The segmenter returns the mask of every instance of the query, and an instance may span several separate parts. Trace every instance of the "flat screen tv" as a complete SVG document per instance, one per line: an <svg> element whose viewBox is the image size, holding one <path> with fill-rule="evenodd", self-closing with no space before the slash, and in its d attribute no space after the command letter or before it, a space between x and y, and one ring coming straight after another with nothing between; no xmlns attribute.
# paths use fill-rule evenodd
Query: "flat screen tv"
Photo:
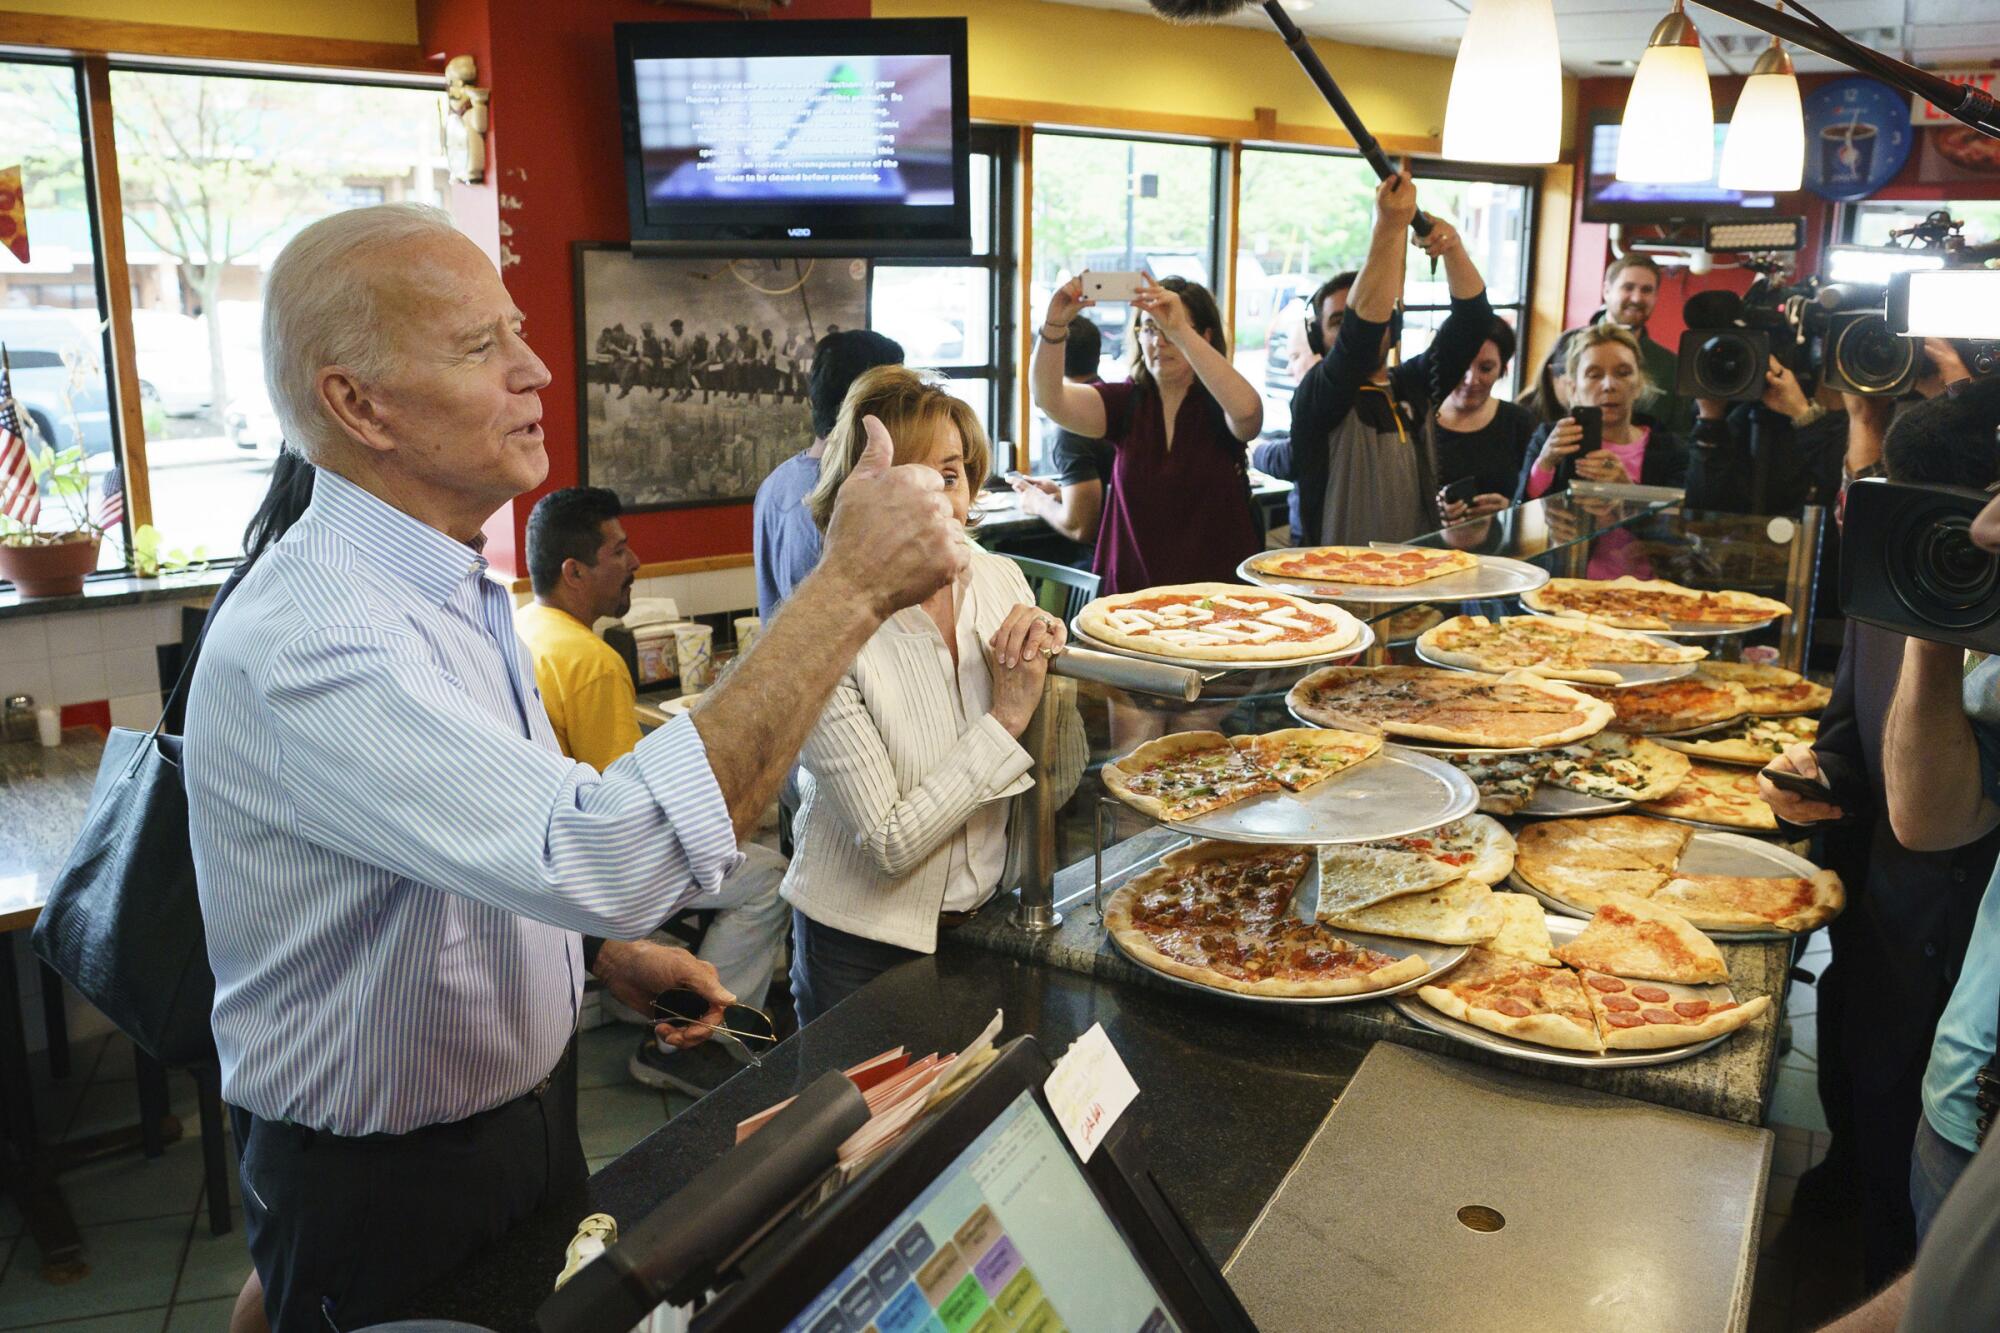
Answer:
<svg viewBox="0 0 2000 1333"><path fill-rule="evenodd" d="M1714 125L1714 152L1710 179L1704 183L1674 184L1645 184L1616 180L1615 172L1620 130L1619 117L1613 113L1599 113L1591 118L1583 221L1606 223L1632 223L1696 220L1735 215L1747 210L1774 209L1777 200L1773 194L1751 194L1723 188L1715 182L1728 124Z"/></svg>
<svg viewBox="0 0 2000 1333"><path fill-rule="evenodd" d="M615 37L632 238L635 251L856 256L969 253L966 20L949 19L618 24Z"/></svg>

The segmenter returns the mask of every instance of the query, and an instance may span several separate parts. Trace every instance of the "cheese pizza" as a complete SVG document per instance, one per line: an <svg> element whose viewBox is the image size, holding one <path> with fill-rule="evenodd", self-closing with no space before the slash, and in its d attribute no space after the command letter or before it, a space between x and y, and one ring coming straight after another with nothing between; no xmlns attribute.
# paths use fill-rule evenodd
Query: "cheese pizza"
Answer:
<svg viewBox="0 0 2000 1333"><path fill-rule="evenodd" d="M1556 578L1521 595L1522 603L1533 611L1574 617L1626 629L1670 629L1683 624L1710 627L1760 625L1791 613L1785 603L1748 593L1729 591L1701 591L1666 581L1623 576L1612 580Z"/></svg>
<svg viewBox="0 0 2000 1333"><path fill-rule="evenodd" d="M1617 685L1624 679L1608 665L1663 665L1695 662L1706 656L1706 649L1657 641L1636 633L1600 626L1578 619L1528 616L1506 617L1495 623L1484 616L1460 616L1449 619L1418 637L1418 650L1428 659L1443 665L1487 672L1501 672L1526 668L1554 678L1604 685Z"/></svg>
<svg viewBox="0 0 2000 1333"><path fill-rule="evenodd" d="M1748 700L1743 691L1732 682L1703 678L1699 674L1679 679L1613 689L1596 686L1579 686L1580 691L1601 700L1616 711L1610 728L1630 734L1646 734L1683 731L1731 721L1749 712Z"/></svg>
<svg viewBox="0 0 2000 1333"><path fill-rule="evenodd" d="M1330 667L1311 673L1292 688L1287 701L1298 717L1329 727L1375 728L1390 734L1473 747L1542 748L1575 741L1603 730L1614 714L1610 705L1528 671L1499 676L1438 668L1389 666L1368 668Z"/></svg>
<svg viewBox="0 0 2000 1333"><path fill-rule="evenodd" d="M1784 716L1819 712L1831 701L1831 688L1807 680L1795 672L1772 666L1744 663L1704 662L1697 669L1697 675L1734 684L1745 694L1749 713L1762 716Z"/></svg>
<svg viewBox="0 0 2000 1333"><path fill-rule="evenodd" d="M1584 929L1554 952L1563 963L1584 971L1594 970L1628 978L1696 984L1728 981L1728 969L1719 948L1683 916L1652 901L1630 895L1614 894L1598 908Z"/></svg>
<svg viewBox="0 0 2000 1333"><path fill-rule="evenodd" d="M1220 582L1158 587L1100 598L1087 604L1077 617L1077 628L1088 638L1112 647L1190 661L1235 662L1279 661L1331 656L1360 642L1362 626L1346 611L1269 589Z"/></svg>
<svg viewBox="0 0 2000 1333"><path fill-rule="evenodd" d="M1350 546L1326 546L1273 551L1253 558L1248 567L1260 574L1303 582L1357 585L1373 587L1405 587L1478 567L1477 556L1461 551L1421 548L1378 548Z"/></svg>
<svg viewBox="0 0 2000 1333"><path fill-rule="evenodd" d="M1368 906L1336 912L1321 911L1318 918L1329 926L1374 934L1448 944L1473 944L1491 940L1505 922L1500 910L1493 902L1495 895L1487 885L1462 877L1432 890L1396 896Z"/></svg>
<svg viewBox="0 0 2000 1333"><path fill-rule="evenodd" d="M1642 803L1637 807L1647 813L1737 829L1772 833L1778 828L1775 813L1759 792L1756 771L1695 762L1679 786L1663 797Z"/></svg>

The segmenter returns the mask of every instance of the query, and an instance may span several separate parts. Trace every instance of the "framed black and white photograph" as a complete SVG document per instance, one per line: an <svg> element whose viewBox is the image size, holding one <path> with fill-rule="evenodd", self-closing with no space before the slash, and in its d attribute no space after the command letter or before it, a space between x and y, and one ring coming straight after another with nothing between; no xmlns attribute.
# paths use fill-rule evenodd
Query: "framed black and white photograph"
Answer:
<svg viewBox="0 0 2000 1333"><path fill-rule="evenodd" d="M813 435L806 385L815 349L826 333L866 326L869 266L863 259L720 259L635 257L626 246L582 243L575 247L579 367L580 460L583 483L613 489L630 511L749 501L769 471L810 443Z"/></svg>

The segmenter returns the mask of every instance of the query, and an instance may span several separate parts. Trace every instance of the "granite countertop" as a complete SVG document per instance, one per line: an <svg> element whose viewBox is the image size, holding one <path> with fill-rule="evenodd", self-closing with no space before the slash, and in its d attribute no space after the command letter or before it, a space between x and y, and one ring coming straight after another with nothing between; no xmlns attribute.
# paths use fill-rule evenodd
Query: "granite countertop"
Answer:
<svg viewBox="0 0 2000 1333"><path fill-rule="evenodd" d="M1753 1125L1761 1124L1775 1083L1778 1037L1791 950L1789 941L1721 945L1737 996L1771 995L1775 1001L1769 1013L1708 1052L1671 1064L1601 1071L1581 1070L1524 1061L1469 1046L1408 1020L1385 1000L1321 1006L1277 1006L1218 995L1191 995L1190 989L1134 964L1115 948L1098 922L1090 900L1095 871L1088 858L1058 873L1054 895L1065 916L1060 929L1036 937L1012 924L1013 897L1004 895L950 937L957 947L978 949L1180 997L1220 1011L1245 1014L1266 1025L1323 1033L1366 1044L1383 1039L1635 1099ZM1105 851L1105 877L1179 843L1181 835L1155 828Z"/></svg>
<svg viewBox="0 0 2000 1333"><path fill-rule="evenodd" d="M998 1008L1005 1014L1001 1040L1032 1033L1053 1061L1090 1025L1101 1022L1142 1091L1130 1110L1152 1169L1196 1236L1219 1264L1228 1258L1313 1135L1367 1052L1363 1044L1294 1024L1271 1024L1261 1011L1212 1005L1193 995L1165 995L952 946L886 974L778 1047L758 1068L746 1069L592 1177L584 1191L556 1201L440 1285L412 1314L458 1319L505 1332L533 1328L534 1311L550 1290L577 1221L591 1211L606 1211L629 1229L733 1145L735 1123L797 1092L829 1069L845 1068L900 1043L914 1055L958 1050L975 1037Z"/></svg>
<svg viewBox="0 0 2000 1333"><path fill-rule="evenodd" d="M82 824L103 750L103 738L93 727L66 729L61 746L46 749L33 741L0 743L0 799L9 815L0 825L0 930L16 929L31 924L45 899L48 884L64 862Z"/></svg>

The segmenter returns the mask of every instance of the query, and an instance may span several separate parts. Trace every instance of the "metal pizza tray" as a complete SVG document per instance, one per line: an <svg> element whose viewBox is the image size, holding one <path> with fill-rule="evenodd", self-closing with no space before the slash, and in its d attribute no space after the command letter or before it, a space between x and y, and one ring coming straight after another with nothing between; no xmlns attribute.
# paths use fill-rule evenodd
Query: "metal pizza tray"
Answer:
<svg viewBox="0 0 2000 1333"><path fill-rule="evenodd" d="M1129 961L1162 980L1210 995L1257 1004L1297 1006L1320 1006L1372 1001L1398 995L1425 984L1457 965L1469 952L1468 946L1392 937L1328 926L1327 930L1351 943L1399 958L1415 953L1426 960L1427 970L1419 976L1396 986L1349 995L1318 997L1289 997L1253 995L1222 989L1160 971L1126 951L1121 941L1107 931L1107 937ZM1315 857L1295 896L1291 916L1308 921L1316 918L1320 875L1319 860Z"/></svg>
<svg viewBox="0 0 2000 1333"><path fill-rule="evenodd" d="M1697 1043L1654 1050L1607 1052L1596 1054L1564 1050L1513 1039L1449 1017L1413 994L1397 994L1389 1001L1405 1017L1422 1026L1475 1047L1535 1063L1585 1069L1628 1068L1672 1063L1698 1055L1737 1034L1731 1032ZM1559 946L1579 935L1586 922L1563 916L1549 915L1546 920L1552 943Z"/></svg>
<svg viewBox="0 0 2000 1333"><path fill-rule="evenodd" d="M1425 603L1455 603L1517 596L1549 582L1550 572L1521 560L1477 553L1478 567L1407 586L1302 581L1253 571L1250 561L1281 553L1267 550L1247 559L1237 567L1237 576L1246 582L1316 600L1366 602L1390 605ZM1413 549L1436 553L1438 548L1405 546L1393 543L1371 543L1372 549L1387 550Z"/></svg>
<svg viewBox="0 0 2000 1333"><path fill-rule="evenodd" d="M1632 664L1598 663L1604 669L1616 673L1620 678L1616 684L1594 683L1599 688L1618 689L1679 679L1695 673L1697 662L1666 664ZM1464 667L1432 657L1419 641L1414 654L1425 664L1446 669L1471 671L1477 669ZM1549 678L1573 685L1585 683L1567 680L1557 675Z"/></svg>
<svg viewBox="0 0 2000 1333"><path fill-rule="evenodd" d="M1687 873L1746 876L1813 875L1820 868L1806 859L1771 843L1745 834L1702 829L1689 841L1676 868ZM1569 903L1533 885L1517 871L1509 875L1509 882L1521 891L1532 894L1558 916L1587 921L1593 912ZM1747 942L1796 939L1801 932L1743 929L1699 928L1705 934L1721 942Z"/></svg>
<svg viewBox="0 0 2000 1333"><path fill-rule="evenodd" d="M1178 833L1240 843L1334 845L1380 840L1429 830L1476 812L1479 794L1469 779L1442 760L1386 744L1377 755L1305 791L1267 793L1184 820L1158 822Z"/></svg>
<svg viewBox="0 0 2000 1333"><path fill-rule="evenodd" d="M1776 623L1777 616L1762 621L1722 626L1697 622L1671 622L1669 628L1634 631L1665 638L1720 637L1758 632ZM1571 611L1552 611L1535 608L1523 602L1522 609L1527 613L1546 618L1576 618L1578 613Z"/></svg>
<svg viewBox="0 0 2000 1333"><path fill-rule="evenodd" d="M1545 781L1538 785L1533 797L1515 813L1522 816L1550 818L1570 818L1624 811L1634 803L1629 800L1595 797L1554 786Z"/></svg>
<svg viewBox="0 0 2000 1333"><path fill-rule="evenodd" d="M1342 663L1357 657L1374 644L1376 636L1368 622L1354 619L1359 632L1351 642L1335 651L1284 659L1233 662L1149 653L1097 640L1079 627L1080 615L1069 624L1072 643L1097 651L1196 670L1207 676L1226 672L1267 671Z"/></svg>

